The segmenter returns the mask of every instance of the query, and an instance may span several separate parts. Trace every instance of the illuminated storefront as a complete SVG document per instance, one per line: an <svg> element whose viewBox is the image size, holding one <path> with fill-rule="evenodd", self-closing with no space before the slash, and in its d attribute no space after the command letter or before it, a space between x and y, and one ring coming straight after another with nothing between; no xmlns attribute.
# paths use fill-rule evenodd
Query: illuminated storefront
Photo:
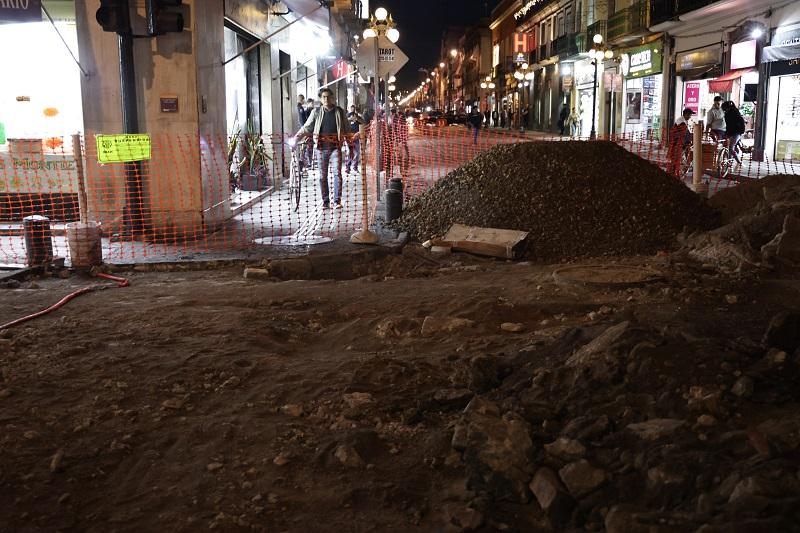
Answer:
<svg viewBox="0 0 800 533"><path fill-rule="evenodd" d="M663 44L661 40L644 45L623 50L620 55L620 68L625 79L623 109L624 133L659 132L661 128L661 110L663 86Z"/></svg>
<svg viewBox="0 0 800 533"><path fill-rule="evenodd" d="M800 24L777 29L771 41L772 45L764 49L763 56L764 67L769 76L769 82L767 102L767 130L765 138L765 154L776 161L795 162L800 161Z"/></svg>

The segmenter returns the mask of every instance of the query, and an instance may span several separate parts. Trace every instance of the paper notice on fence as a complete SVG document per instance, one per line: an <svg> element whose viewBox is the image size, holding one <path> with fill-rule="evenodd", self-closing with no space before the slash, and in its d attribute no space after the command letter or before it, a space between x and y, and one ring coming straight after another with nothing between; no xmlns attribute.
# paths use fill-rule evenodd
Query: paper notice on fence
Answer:
<svg viewBox="0 0 800 533"><path fill-rule="evenodd" d="M96 143L98 163L115 163L148 160L151 158L151 141L149 135L145 134L118 134L114 135L96 135Z"/></svg>

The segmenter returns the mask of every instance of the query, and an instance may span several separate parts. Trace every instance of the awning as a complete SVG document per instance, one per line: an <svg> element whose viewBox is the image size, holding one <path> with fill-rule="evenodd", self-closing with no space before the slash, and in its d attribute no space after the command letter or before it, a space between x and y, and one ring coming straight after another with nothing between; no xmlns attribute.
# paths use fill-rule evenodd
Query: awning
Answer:
<svg viewBox="0 0 800 533"><path fill-rule="evenodd" d="M733 70L726 73L709 82L709 88L710 92L723 93L727 93L732 92L734 81L740 79L745 74L755 71L754 67L743 69Z"/></svg>
<svg viewBox="0 0 800 533"><path fill-rule="evenodd" d="M775 46L768 46L763 48L762 53L762 62L773 62L800 58L800 44L791 44L793 45Z"/></svg>
<svg viewBox="0 0 800 533"><path fill-rule="evenodd" d="M317 7L321 4L319 0L282 0L282 3L286 5L292 12L298 16L302 16L313 11ZM329 13L328 9L320 9L308 16L306 19L307 20L323 28L328 29L329 27Z"/></svg>

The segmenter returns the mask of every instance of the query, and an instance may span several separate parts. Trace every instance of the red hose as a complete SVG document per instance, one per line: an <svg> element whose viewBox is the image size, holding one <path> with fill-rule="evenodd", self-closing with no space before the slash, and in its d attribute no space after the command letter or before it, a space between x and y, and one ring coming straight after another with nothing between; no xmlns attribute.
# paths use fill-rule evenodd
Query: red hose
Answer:
<svg viewBox="0 0 800 533"><path fill-rule="evenodd" d="M0 325L0 330L6 329L34 319L56 310L61 307L74 298L83 294L96 290L99 286L93 285L94 286L85 287L74 292L64 297L55 304L41 311L25 316L4 324ZM117 282L119 288L129 286L129 280L125 278L108 275L109 274L98 273L97 276Z"/></svg>

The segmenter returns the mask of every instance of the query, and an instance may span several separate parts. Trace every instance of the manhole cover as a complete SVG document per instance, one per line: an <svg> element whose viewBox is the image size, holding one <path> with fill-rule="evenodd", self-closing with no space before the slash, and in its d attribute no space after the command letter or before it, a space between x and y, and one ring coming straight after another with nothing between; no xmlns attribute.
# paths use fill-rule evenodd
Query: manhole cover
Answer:
<svg viewBox="0 0 800 533"><path fill-rule="evenodd" d="M553 279L559 284L622 288L641 285L662 279L661 275L655 271L640 267L620 265L578 265L560 268L553 272Z"/></svg>
<svg viewBox="0 0 800 533"><path fill-rule="evenodd" d="M319 236L301 236L290 235L286 236L279 236L254 239L255 244L269 245L290 246L298 246L322 244L332 242L333 239L329 237Z"/></svg>

